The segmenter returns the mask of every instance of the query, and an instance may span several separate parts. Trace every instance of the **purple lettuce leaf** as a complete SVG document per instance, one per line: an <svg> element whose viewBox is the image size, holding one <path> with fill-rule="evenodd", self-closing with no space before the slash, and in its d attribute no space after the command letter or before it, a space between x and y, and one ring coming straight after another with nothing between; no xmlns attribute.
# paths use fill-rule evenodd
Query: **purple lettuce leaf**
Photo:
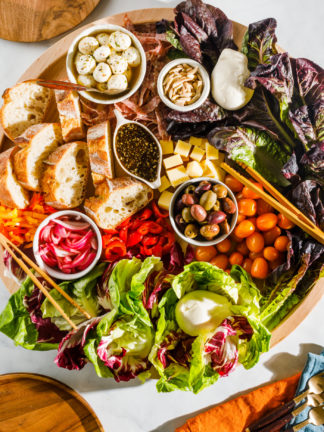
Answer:
<svg viewBox="0 0 324 432"><path fill-rule="evenodd" d="M168 120L174 120L181 123L193 123L210 122L214 122L225 119L226 115L225 111L217 104L210 99L207 99L201 106L192 111L187 112L183 112L172 110L168 113Z"/></svg>

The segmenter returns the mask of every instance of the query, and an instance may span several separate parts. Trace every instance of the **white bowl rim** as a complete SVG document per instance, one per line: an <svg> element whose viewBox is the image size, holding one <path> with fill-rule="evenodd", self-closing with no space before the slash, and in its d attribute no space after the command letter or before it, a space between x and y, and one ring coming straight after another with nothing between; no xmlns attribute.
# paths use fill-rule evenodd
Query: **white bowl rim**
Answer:
<svg viewBox="0 0 324 432"><path fill-rule="evenodd" d="M162 69L159 74L157 81L157 87L158 93L163 103L173 110L181 112L188 112L196 109L204 103L209 95L210 91L210 78L208 73L204 67L198 62L192 59L186 58L180 58L171 61L166 64ZM197 101L190 105L180 106L173 103L165 96L162 83L165 76L169 71L169 70L178 65L184 63L198 67L203 81L204 87L202 93L200 97Z"/></svg>
<svg viewBox="0 0 324 432"><path fill-rule="evenodd" d="M188 180L180 185L175 191L173 195L170 203L170 207L169 216L170 222L174 230L179 237L186 242L191 244L195 246L210 246L215 245L219 243L228 237L234 229L237 222L238 214L238 208L237 201L234 194L227 185L220 181L209 177L201 177ZM174 219L174 207L177 199L179 195L188 185L196 183L200 183L202 181L208 181L214 184L219 184L223 186L228 190L230 197L236 205L236 211L231 218L230 231L210 241L200 241L186 237L178 228L176 223Z"/></svg>
<svg viewBox="0 0 324 432"><path fill-rule="evenodd" d="M73 83L78 83L72 69L72 64L77 46L79 41L84 37L100 31L122 31L130 36L135 46L139 51L141 56L141 63L139 75L135 84L129 91L121 96L115 98L103 99L97 98L86 91L80 91L79 94L83 97L93 102L106 105L117 103L129 98L131 96L139 89L145 77L146 71L146 56L142 45L136 36L131 32L125 28L119 25L106 23L107 24L98 24L92 25L76 36L70 45L66 57L66 69L69 81Z"/></svg>
<svg viewBox="0 0 324 432"><path fill-rule="evenodd" d="M33 252L38 265L42 269L51 276L57 279L62 280L73 280L78 279L84 276L88 273L94 268L101 256L102 252L102 242L100 230L92 219L83 213L78 211L72 210L63 210L54 213L50 215L45 219L41 223L38 227L35 234L33 242ZM80 272L76 273L67 274L60 271L56 270L44 263L38 252L39 246L39 237L41 229L49 223L53 219L55 219L65 215L74 216L79 216L83 219L90 224L95 233L97 237L98 246L97 253L94 259L90 265L85 269Z"/></svg>

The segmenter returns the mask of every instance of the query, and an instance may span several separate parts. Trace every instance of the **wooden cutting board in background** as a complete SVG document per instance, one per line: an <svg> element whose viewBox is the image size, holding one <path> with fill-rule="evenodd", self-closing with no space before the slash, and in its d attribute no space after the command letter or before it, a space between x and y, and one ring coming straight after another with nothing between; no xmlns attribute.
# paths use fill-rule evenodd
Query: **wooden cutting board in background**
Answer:
<svg viewBox="0 0 324 432"><path fill-rule="evenodd" d="M37 431L44 432L104 432L104 429L93 411L86 401L76 392L72 389L64 384L51 378L41 375L25 373L18 373L14 374L0 375L0 432L33 432Z"/></svg>
<svg viewBox="0 0 324 432"><path fill-rule="evenodd" d="M98 4L100 0L0 0L0 38L21 42L35 42L49 39L71 29L76 26L88 16Z"/></svg>

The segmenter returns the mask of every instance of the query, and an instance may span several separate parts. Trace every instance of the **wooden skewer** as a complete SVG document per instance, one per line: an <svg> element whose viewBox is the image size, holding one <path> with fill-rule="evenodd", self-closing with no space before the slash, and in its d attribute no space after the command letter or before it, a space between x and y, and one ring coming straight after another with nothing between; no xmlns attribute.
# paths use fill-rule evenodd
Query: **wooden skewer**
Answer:
<svg viewBox="0 0 324 432"><path fill-rule="evenodd" d="M60 90L70 90L83 91L87 91L90 89L82 85L73 83L66 81L52 80L38 79L36 83L44 87Z"/></svg>
<svg viewBox="0 0 324 432"><path fill-rule="evenodd" d="M38 266L13 243L8 239L0 232L0 237L3 242L7 242L15 251L19 253L28 264L42 277L52 286L75 307L89 320L92 316L86 311L71 297L57 284L56 284L54 280Z"/></svg>
<svg viewBox="0 0 324 432"><path fill-rule="evenodd" d="M273 197L262 190L249 180L240 174L226 163L222 162L221 166L224 170L235 178L254 192L279 212L286 216L289 219L297 225L303 230L314 238L321 243L324 244L324 233L317 227L315 229L307 224L301 220L290 210L285 206L279 202L274 199Z"/></svg>
<svg viewBox="0 0 324 432"><path fill-rule="evenodd" d="M298 217L303 221L313 228L318 230L318 227L306 216L299 210L285 197L274 187L259 173L252 168L248 166L241 162L235 162L239 165L252 177L257 181L261 183L268 192L282 204L290 210Z"/></svg>
<svg viewBox="0 0 324 432"><path fill-rule="evenodd" d="M32 280L33 282L45 296L53 305L62 316L69 324L73 329L77 330L77 327L66 314L59 304L55 300L37 278L20 258L18 258L1 236L0 238L0 242L2 245L8 252L17 263Z"/></svg>

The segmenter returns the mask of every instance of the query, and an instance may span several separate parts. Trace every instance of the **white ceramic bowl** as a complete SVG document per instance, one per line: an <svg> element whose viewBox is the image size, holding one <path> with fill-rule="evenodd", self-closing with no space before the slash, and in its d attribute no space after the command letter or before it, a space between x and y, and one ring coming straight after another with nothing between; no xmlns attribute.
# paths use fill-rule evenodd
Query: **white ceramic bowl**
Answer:
<svg viewBox="0 0 324 432"><path fill-rule="evenodd" d="M170 209L169 216L171 224L174 230L179 237L183 240L195 246L208 246L215 245L219 243L229 236L233 230L236 224L238 215L238 208L236 199L232 191L223 183L217 180L213 179L209 177L201 177L188 180L178 187L174 193L170 203ZM219 184L225 187L228 192L228 196L232 199L236 206L236 212L232 216L230 222L230 230L228 233L218 236L214 240L206 241L202 241L189 238L184 235L179 229L175 221L175 205L180 195L184 190L188 186L192 184L198 185L201 181L205 180L213 184Z"/></svg>
<svg viewBox="0 0 324 432"><path fill-rule="evenodd" d="M210 92L210 78L208 73L204 67L201 64L194 60L186 58L181 58L172 61L166 64L161 71L158 77L157 83L157 87L158 93L161 99L165 105L172 109L177 111L186 112L191 111L197 108L203 104L207 98ZM187 64L194 67L198 67L201 76L203 81L203 90L199 99L195 102L189 105L181 106L174 104L165 94L163 88L163 82L164 78L169 71L173 68L180 64Z"/></svg>
<svg viewBox="0 0 324 432"><path fill-rule="evenodd" d="M128 98L136 92L142 83L144 79L146 71L146 56L143 48L141 44L134 34L120 26L111 24L94 25L86 29L77 36L72 43L69 48L66 59L66 67L68 78L72 83L77 83L77 74L75 70L74 60L78 47L79 42L83 37L88 36L102 32L110 33L116 31L120 31L129 35L132 40L133 45L138 49L141 57L141 62L136 80L132 85L132 86L129 90L122 93L110 96L104 93L85 91L79 92L81 96L93 102L103 104L111 104L119 102Z"/></svg>
<svg viewBox="0 0 324 432"><path fill-rule="evenodd" d="M41 268L52 277L57 279L64 280L72 280L77 279L82 277L92 270L100 258L102 251L102 243L101 234L99 229L93 220L84 214L77 211L69 210L65 210L63 211L55 212L42 221L35 233L33 244L33 252L38 265ZM63 216L81 216L82 220L89 223L96 235L97 239L98 246L97 253L94 259L90 265L85 269L80 272L76 273L67 274L53 268L45 264L38 252L39 248L39 237L41 229L49 223L53 219L59 218Z"/></svg>

